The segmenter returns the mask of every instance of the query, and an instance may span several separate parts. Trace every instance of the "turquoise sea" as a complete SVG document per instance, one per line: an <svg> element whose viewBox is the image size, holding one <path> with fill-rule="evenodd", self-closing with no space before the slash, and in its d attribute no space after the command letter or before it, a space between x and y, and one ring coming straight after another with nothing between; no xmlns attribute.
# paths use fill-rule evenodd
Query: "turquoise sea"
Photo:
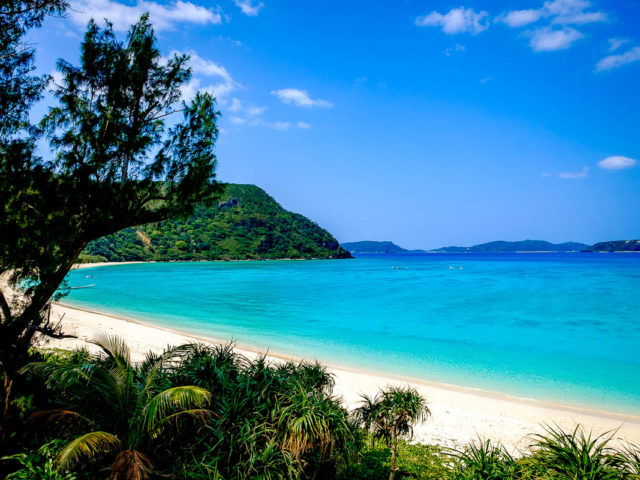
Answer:
<svg viewBox="0 0 640 480"><path fill-rule="evenodd" d="M353 260L131 264L73 271L69 278L71 286L96 285L90 288L72 290L63 303L118 314L194 333L232 340L242 345L427 380L480 388L518 396L638 415L640 411L640 255L636 254L443 254L363 256Z"/></svg>

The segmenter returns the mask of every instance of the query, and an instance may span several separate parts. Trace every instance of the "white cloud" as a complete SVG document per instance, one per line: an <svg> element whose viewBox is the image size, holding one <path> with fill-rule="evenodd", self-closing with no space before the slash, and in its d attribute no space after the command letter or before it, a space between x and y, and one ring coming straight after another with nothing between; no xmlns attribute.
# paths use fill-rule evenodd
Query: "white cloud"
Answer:
<svg viewBox="0 0 640 480"><path fill-rule="evenodd" d="M254 16L258 15L260 8L264 7L264 3L260 2L254 5L251 0L234 0L236 5L241 9L244 14L250 16Z"/></svg>
<svg viewBox="0 0 640 480"><path fill-rule="evenodd" d="M632 158L627 157L623 156L610 156L597 163L600 168L611 170L618 170L623 169L630 168L637 165L638 161Z"/></svg>
<svg viewBox="0 0 640 480"><path fill-rule="evenodd" d="M57 86L62 86L64 81L64 77L62 73L58 70L54 70L49 74L51 77L51 83L48 85L52 88L54 88Z"/></svg>
<svg viewBox="0 0 640 480"><path fill-rule="evenodd" d="M293 128L302 129L308 129L312 126L305 122L275 121L271 122L264 120L263 115L268 107L261 107L250 104L244 104L239 98L233 98L225 111L233 113L228 118L231 123L237 126L245 125L251 127L265 127L277 130L288 130Z"/></svg>
<svg viewBox="0 0 640 480"><path fill-rule="evenodd" d="M256 106L252 104L245 105L241 100L237 98L233 98L231 104L228 108L229 111L235 114L237 119L240 115L245 118L254 118L263 115L268 108L264 106Z"/></svg>
<svg viewBox="0 0 640 480"><path fill-rule="evenodd" d="M214 95L218 101L241 86L234 81L227 69L211 60L200 57L194 50L187 50L183 52L173 50L168 57L164 58L165 62L170 57L184 53L190 56L188 64L191 68L193 75L192 79L182 87L182 93L183 99L188 100L194 97L198 91L207 92ZM209 78L218 80L214 83L204 84L203 78Z"/></svg>
<svg viewBox="0 0 640 480"><path fill-rule="evenodd" d="M462 7L455 8L444 14L439 13L434 11L427 15L417 17L414 23L418 26L434 26L441 27L443 31L448 34L454 34L468 32L473 34L477 34L488 28L488 24L484 21L488 14L486 11L476 12L472 9Z"/></svg>
<svg viewBox="0 0 640 480"><path fill-rule="evenodd" d="M331 102L319 99L314 100L309 96L308 91L292 88L285 88L271 91L271 94L276 96L283 102L287 104L291 104L302 107L323 107L328 108L334 106Z"/></svg>
<svg viewBox="0 0 640 480"><path fill-rule="evenodd" d="M283 130L281 131L288 130L293 128L302 129L308 129L312 126L304 122L298 122L294 123L287 121L277 121L273 122L262 122L257 125L261 125L277 130Z"/></svg>
<svg viewBox="0 0 640 480"><path fill-rule="evenodd" d="M606 21L607 17L605 13L598 11L589 11L591 4L588 0L548 0L538 9L515 10L505 12L498 17L496 21L504 23L510 27L517 28L535 23L544 18L546 25L528 33L531 38L530 45L534 51L551 51L569 48L575 41L585 36L570 25L582 25L590 23Z"/></svg>
<svg viewBox="0 0 640 480"><path fill-rule="evenodd" d="M485 77L479 80L481 81L478 81L482 84L486 83L492 80L492 77Z"/></svg>
<svg viewBox="0 0 640 480"><path fill-rule="evenodd" d="M604 21L608 19L605 13L596 11L590 12L584 11L591 7L591 2L584 0L554 0L545 2L543 8L548 16L553 17L552 22L562 24L584 24Z"/></svg>
<svg viewBox="0 0 640 480"><path fill-rule="evenodd" d="M463 45L458 43L451 47L449 47L442 53L447 56L451 56L453 53L465 51L466 49L465 45Z"/></svg>
<svg viewBox="0 0 640 480"><path fill-rule="evenodd" d="M146 12L150 12L150 19L156 31L174 29L176 24L185 23L204 25L209 24L222 24L222 16L216 11L187 1L177 0L167 4L162 4L151 1L139 0L132 6L123 4L113 0L77 0L72 2L69 12L71 20L83 28L91 18L97 21L101 21L106 18L112 22L115 30L120 31L126 31L132 24L136 23L142 14Z"/></svg>
<svg viewBox="0 0 640 480"><path fill-rule="evenodd" d="M596 64L596 72L606 71L618 68L624 65L635 62L640 60L640 47L636 46L622 54L614 55L610 55L602 59Z"/></svg>
<svg viewBox="0 0 640 480"><path fill-rule="evenodd" d="M570 47L573 43L584 36L583 34L573 28L567 27L560 29L553 29L549 27L543 27L532 32L531 36L530 45L534 51L538 52L543 51L552 51L566 49Z"/></svg>
<svg viewBox="0 0 640 480"><path fill-rule="evenodd" d="M611 38L607 41L609 42L609 47L608 52L613 52L619 48L623 45L629 42L629 39L615 38Z"/></svg>
<svg viewBox="0 0 640 480"><path fill-rule="evenodd" d="M193 74L197 75L201 75L209 77L221 77L226 83L235 84L235 83L226 68L216 63L211 60L200 57L194 50L186 50L184 53L190 56L188 64L191 68ZM181 52L176 51L172 51L170 55L177 54L181 54Z"/></svg>
<svg viewBox="0 0 640 480"><path fill-rule="evenodd" d="M516 10L505 13L501 15L497 18L497 21L507 24L509 27L516 28L524 26L538 21L542 17L543 13L542 9L527 9L523 10Z"/></svg>
<svg viewBox="0 0 640 480"><path fill-rule="evenodd" d="M586 178L588 175L589 167L584 166L581 171L575 172L562 172L558 174L558 178L563 179L579 179Z"/></svg>

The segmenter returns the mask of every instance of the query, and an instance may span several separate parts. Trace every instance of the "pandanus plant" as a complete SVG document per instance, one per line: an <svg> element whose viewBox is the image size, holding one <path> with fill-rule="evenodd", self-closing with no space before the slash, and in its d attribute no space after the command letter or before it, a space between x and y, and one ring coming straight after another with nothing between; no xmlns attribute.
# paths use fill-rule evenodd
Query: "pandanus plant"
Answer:
<svg viewBox="0 0 640 480"><path fill-rule="evenodd" d="M24 370L42 377L49 388L56 391L69 405L70 409L41 412L52 418L75 417L89 427L87 432L70 441L60 452L56 459L59 468L67 470L83 458L91 460L106 455L113 455L110 478L114 480L142 480L148 478L153 465L146 451L165 431L167 427L185 417L207 418L213 413L203 407L209 403L211 394L203 388L191 385L163 389L161 371L180 351L180 347L170 350L159 356L148 356L143 365L135 365L131 360L131 354L124 340L116 336L105 335L92 342L101 349L101 353L91 356L87 354L76 354L75 361L59 360L32 363Z"/></svg>
<svg viewBox="0 0 640 480"><path fill-rule="evenodd" d="M424 422L431 414L425 399L414 388L408 387L389 387L379 392L373 398L366 395L362 395L362 405L354 411L356 419L368 430L373 434L374 439L384 441L391 449L391 468L389 480L393 480L396 472L397 452L398 442L401 437L413 437L413 426L418 423Z"/></svg>

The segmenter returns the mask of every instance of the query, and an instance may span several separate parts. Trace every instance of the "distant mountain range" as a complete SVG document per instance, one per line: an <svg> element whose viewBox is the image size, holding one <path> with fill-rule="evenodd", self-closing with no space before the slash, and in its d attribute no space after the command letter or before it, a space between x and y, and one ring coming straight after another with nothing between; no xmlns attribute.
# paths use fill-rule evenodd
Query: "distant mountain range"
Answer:
<svg viewBox="0 0 640 480"><path fill-rule="evenodd" d="M529 252L570 252L581 251L590 247L586 244L575 242L568 242L556 244L540 240L524 240L511 242L503 241L495 241L468 247L445 247L429 251L431 253L506 253Z"/></svg>
<svg viewBox="0 0 640 480"><path fill-rule="evenodd" d="M407 250L389 241L372 241L350 242L342 243L341 246L346 250L354 254L395 253L507 253L530 252L564 252L589 251L596 246L590 247L586 244L575 242L568 242L557 244L539 240L525 240L516 242L496 241L477 245L469 247L462 247L452 246L431 250Z"/></svg>

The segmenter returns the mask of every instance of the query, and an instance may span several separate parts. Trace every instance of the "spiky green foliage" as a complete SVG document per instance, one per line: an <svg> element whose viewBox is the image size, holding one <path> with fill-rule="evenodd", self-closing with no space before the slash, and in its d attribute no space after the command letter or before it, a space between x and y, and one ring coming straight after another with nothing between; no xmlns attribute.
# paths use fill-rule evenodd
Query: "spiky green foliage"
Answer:
<svg viewBox="0 0 640 480"><path fill-rule="evenodd" d="M391 447L392 458L389 480L393 480L396 470L396 458L399 439L403 437L413 437L413 425L426 421L431 413L424 398L414 388L407 386L405 387L389 387L377 393L374 398L363 394L361 406L354 411L355 418L364 428L372 433L374 439L383 441Z"/></svg>
<svg viewBox="0 0 640 480"><path fill-rule="evenodd" d="M620 479L619 472L615 467L616 461L613 450L609 445L612 439L611 432L599 435L594 435L590 432L585 432L580 425L576 426L573 431L567 432L556 426L546 425L544 434L536 435L533 447L543 465L558 478L567 479L596 480Z"/></svg>
<svg viewBox="0 0 640 480"><path fill-rule="evenodd" d="M517 468L515 459L502 446L494 444L489 440L483 441L479 440L470 444L463 450L453 450L452 455L455 465L452 476L456 480L505 480L522 478L516 475Z"/></svg>
<svg viewBox="0 0 640 480"><path fill-rule="evenodd" d="M214 413L209 422L208 427L199 433L200 442L194 454L198 462L184 472L188 478L234 479L239 478L288 479L299 478L332 478L342 465L353 457L359 448L359 434L348 413L332 395L333 379L320 364L286 362L271 364L263 356L252 361L233 352L231 346L212 347L194 346L191 354L185 356L174 372L172 381L181 383L191 381L212 391L213 399L210 408Z"/></svg>
<svg viewBox="0 0 640 480"><path fill-rule="evenodd" d="M169 388L163 376L165 369L184 350L179 347L159 356L152 356L141 367L132 364L130 351L122 338L105 335L93 341L102 350L99 354L91 356L85 352L70 359L53 358L48 361L28 365L24 372L43 378L49 388L58 393L61 403L81 413L89 422L91 430L68 443L57 456L58 465L65 470L83 459L96 460L109 453L116 453L111 466L111 478L146 478L151 465L143 451L150 448L171 424L185 417L195 417L200 420L208 418L210 412L205 407L211 401L211 394L204 388L192 385L183 385Z"/></svg>
<svg viewBox="0 0 640 480"><path fill-rule="evenodd" d="M60 441L54 440L42 446L36 451L18 454L1 458L0 460L19 462L22 468L6 476L6 480L76 480L77 478L73 472L60 472L54 462L57 450L60 448Z"/></svg>

